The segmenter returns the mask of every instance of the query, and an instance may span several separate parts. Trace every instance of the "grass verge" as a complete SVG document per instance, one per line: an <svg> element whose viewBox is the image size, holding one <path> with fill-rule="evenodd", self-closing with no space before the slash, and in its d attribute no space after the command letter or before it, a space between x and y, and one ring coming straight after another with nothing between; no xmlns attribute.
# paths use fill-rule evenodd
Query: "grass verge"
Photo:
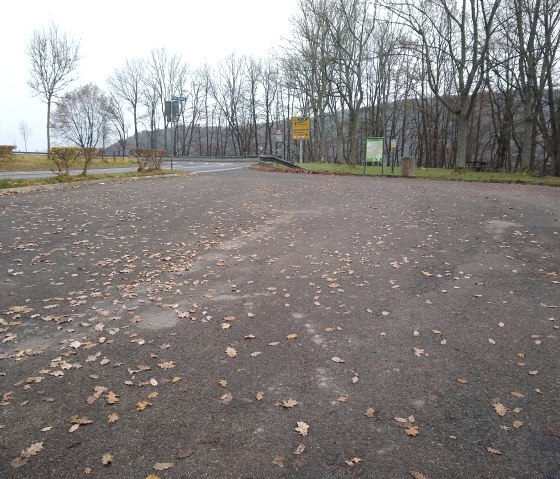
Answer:
<svg viewBox="0 0 560 479"><path fill-rule="evenodd" d="M465 171L437 168L417 168L415 176L417 178L436 180L505 183L514 183L553 186L560 187L560 177L546 176L535 176L519 173L483 172ZM364 175L364 170L363 166L356 166L336 164L320 163L306 163L302 165L309 172L320 174L347 175L353 175L360 176ZM399 167L395 167L393 175L390 167L384 167L383 172L380 166L366 167L365 176L374 176L401 177L401 171ZM282 165L277 165L269 163L261 163L251 166L252 168L270 171L288 171L297 173L299 170L292 170Z"/></svg>
<svg viewBox="0 0 560 479"><path fill-rule="evenodd" d="M149 177L165 175L176 175L189 174L191 173L185 170L180 172L167 170L160 170L162 171L142 172L135 171L131 172L95 175L45 178L41 179L0 179L0 189L13 188L17 188L29 186L77 183L97 180L118 179L134 178Z"/></svg>
<svg viewBox="0 0 560 479"><path fill-rule="evenodd" d="M24 155L15 154L10 158L0 160L0 171L19 171L42 170L49 170L54 167L54 163L48 159L46 155ZM134 158L126 157L118 157L114 160L113 157L105 157L104 159L98 158L93 159L88 168L107 168L123 166L132 166L137 164ZM80 160L73 165L71 169L83 169L84 161Z"/></svg>

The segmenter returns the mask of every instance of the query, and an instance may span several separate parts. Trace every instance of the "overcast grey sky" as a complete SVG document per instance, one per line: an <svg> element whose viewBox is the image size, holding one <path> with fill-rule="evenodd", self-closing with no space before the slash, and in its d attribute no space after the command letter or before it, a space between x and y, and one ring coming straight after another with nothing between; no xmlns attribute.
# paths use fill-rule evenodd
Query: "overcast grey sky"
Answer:
<svg viewBox="0 0 560 479"><path fill-rule="evenodd" d="M170 52L179 53L192 69L205 63L214 64L232 52L264 57L290 35L290 19L295 12L297 0L186 0L180 1L98 0L94 2L81 2L66 0L4 0L1 4L2 24L0 35L3 68L0 77L0 144L17 144L19 150L25 148L18 126L23 119L33 131L26 147L31 151L46 149L46 105L33 95L27 84L30 63L25 49L35 29L47 29L52 22L70 37L79 41L81 46L81 58L78 79L70 88L91 82L105 89L105 80L117 68L121 68L127 58L146 57L152 49L164 47Z"/></svg>

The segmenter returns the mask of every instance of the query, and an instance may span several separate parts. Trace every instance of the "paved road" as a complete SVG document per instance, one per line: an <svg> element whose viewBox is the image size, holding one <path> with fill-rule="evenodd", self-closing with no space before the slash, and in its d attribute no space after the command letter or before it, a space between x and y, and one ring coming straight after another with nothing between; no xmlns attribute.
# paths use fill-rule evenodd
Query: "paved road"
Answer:
<svg viewBox="0 0 560 479"><path fill-rule="evenodd" d="M209 173L223 171L229 171L244 168L250 165L255 160L238 161L234 162L220 161L206 161L200 159L195 161L175 160L172 168L178 170L188 170L197 173ZM41 171L38 170L34 171L26 171L0 172L0 179L4 178L17 179L37 179L54 177L55 176L51 171L43 170ZM117 168L96 168L88 170L90 174L104 174L119 173L131 171L136 171L137 167L119 167ZM170 160L165 163L165 169L171 169ZM76 170L71 174L79 174L82 170Z"/></svg>
<svg viewBox="0 0 560 479"><path fill-rule="evenodd" d="M74 185L0 197L0 329L0 478L17 479L96 477L111 478L290 478L557 478L560 459L559 315L560 195L557 188L268 173L242 169L220 174Z"/></svg>

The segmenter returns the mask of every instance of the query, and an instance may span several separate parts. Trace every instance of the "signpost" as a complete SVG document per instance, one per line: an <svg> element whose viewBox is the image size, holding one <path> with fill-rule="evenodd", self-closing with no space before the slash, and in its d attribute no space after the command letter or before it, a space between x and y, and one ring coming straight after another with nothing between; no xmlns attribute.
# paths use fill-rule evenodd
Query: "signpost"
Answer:
<svg viewBox="0 0 560 479"><path fill-rule="evenodd" d="M394 175L394 171L396 156L397 143L395 139L392 139L391 142L390 147L391 145L391 174Z"/></svg>
<svg viewBox="0 0 560 479"><path fill-rule="evenodd" d="M381 162L382 170L383 175L383 152L384 138L375 137L377 138L366 138L366 156L364 166L364 174L365 176L366 166L370 161L373 165Z"/></svg>
<svg viewBox="0 0 560 479"><path fill-rule="evenodd" d="M311 123L309 117L292 117L291 122L291 130L292 140L299 140L299 163L303 163L303 140L310 140L310 127Z"/></svg>
<svg viewBox="0 0 560 479"><path fill-rule="evenodd" d="M278 144L283 142L283 135L284 133L282 129L277 129L276 134L276 147L275 152L277 156L278 154Z"/></svg>
<svg viewBox="0 0 560 479"><path fill-rule="evenodd" d="M170 160L171 170L173 170L173 160L175 144L175 136L177 124L181 113L182 104L186 102L187 98L183 96L171 96L171 101L165 101L165 116L167 121L171 123L173 129L172 138L171 152L171 156Z"/></svg>

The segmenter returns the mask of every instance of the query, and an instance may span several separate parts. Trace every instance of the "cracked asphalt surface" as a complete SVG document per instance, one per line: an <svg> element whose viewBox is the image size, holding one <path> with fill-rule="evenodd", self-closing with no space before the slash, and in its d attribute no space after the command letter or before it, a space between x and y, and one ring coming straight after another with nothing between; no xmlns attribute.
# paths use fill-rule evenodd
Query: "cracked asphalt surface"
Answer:
<svg viewBox="0 0 560 479"><path fill-rule="evenodd" d="M467 478L560 478L560 390L558 332L560 325L560 189L543 187L453 182L267 173L245 169L207 175L82 184L0 197L0 479L79 478Z"/></svg>

